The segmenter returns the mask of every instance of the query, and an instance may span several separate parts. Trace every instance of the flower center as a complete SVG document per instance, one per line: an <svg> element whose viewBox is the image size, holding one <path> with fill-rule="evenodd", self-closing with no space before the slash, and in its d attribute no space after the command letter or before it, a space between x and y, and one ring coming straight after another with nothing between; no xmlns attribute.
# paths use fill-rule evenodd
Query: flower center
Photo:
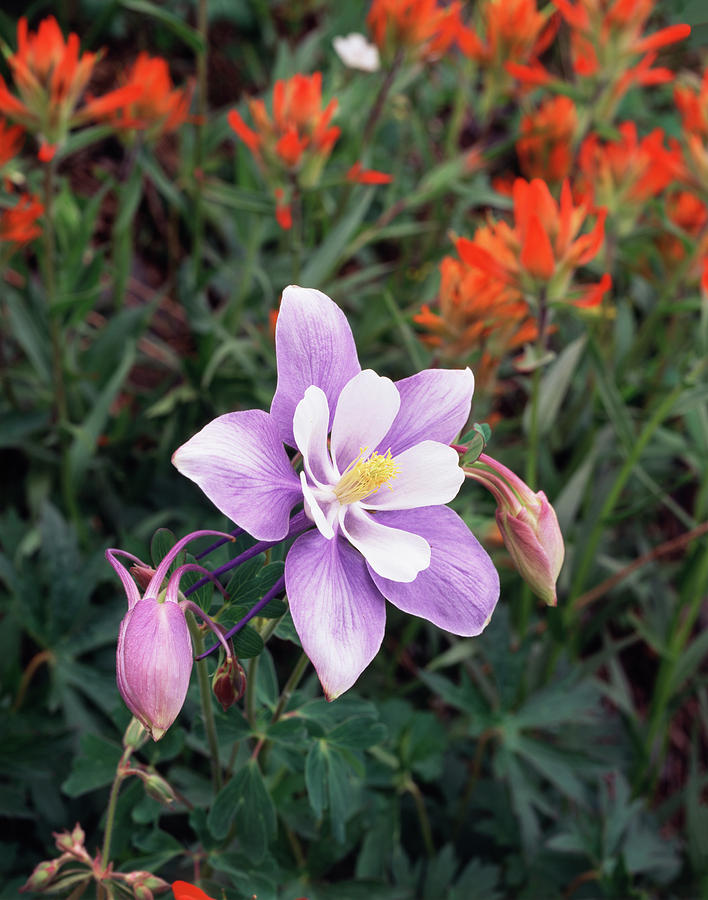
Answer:
<svg viewBox="0 0 708 900"><path fill-rule="evenodd" d="M335 494L341 505L347 505L362 499L376 492L384 483L390 490L394 490L388 482L399 474L400 470L391 456L390 448L383 456L375 451L365 458L367 447L360 449L359 455L347 468L334 489Z"/></svg>

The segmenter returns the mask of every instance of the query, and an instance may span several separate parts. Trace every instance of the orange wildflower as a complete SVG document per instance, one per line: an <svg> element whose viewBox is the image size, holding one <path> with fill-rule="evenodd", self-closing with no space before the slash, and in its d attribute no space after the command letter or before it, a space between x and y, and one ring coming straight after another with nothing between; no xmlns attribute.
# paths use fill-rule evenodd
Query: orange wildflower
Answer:
<svg viewBox="0 0 708 900"><path fill-rule="evenodd" d="M8 126L5 120L0 118L0 170L12 159L18 154L22 146L24 139L24 129L18 125Z"/></svg>
<svg viewBox="0 0 708 900"><path fill-rule="evenodd" d="M680 151L675 147L668 149L664 146L664 132L658 128L639 140L637 136L636 126L632 121L619 125L620 139L613 141L602 141L596 133L588 136L581 146L578 156L579 177L575 187L576 194L584 198L588 203L606 208L618 233L626 234L631 231L649 199L656 197L675 179L677 167L681 165Z"/></svg>
<svg viewBox="0 0 708 900"><path fill-rule="evenodd" d="M497 97L509 93L513 85L513 76L534 84L544 84L551 78L539 61L539 57L550 45L557 31L559 18L538 11L536 0L484 0L478 5L479 17L478 33L466 28L459 42L463 52L478 61L485 71L485 90L484 109L489 112Z"/></svg>
<svg viewBox="0 0 708 900"><path fill-rule="evenodd" d="M574 70L580 77L591 79L606 88L609 92L602 102L603 108L597 118L612 114L619 100L632 85L653 85L672 81L675 75L670 69L654 66L659 49L684 39L690 34L690 25L671 25L645 37L644 30L655 4L653 0L579 0L574 4L567 0L552 0L571 30L571 56Z"/></svg>
<svg viewBox="0 0 708 900"><path fill-rule="evenodd" d="M522 173L528 178L539 178L549 181L560 181L568 175L573 161L573 143L578 123L576 107L569 97L559 96L545 100L536 113L523 116L521 123L521 135L516 144L516 149Z"/></svg>
<svg viewBox="0 0 708 900"><path fill-rule="evenodd" d="M662 228L657 239L657 246L667 268L674 268L684 260L690 248L698 259L708 253L708 207L691 191L682 190L671 193L666 197L665 206L666 216L673 226L685 235L683 239L677 234ZM700 267L696 261L691 267L689 278L699 278Z"/></svg>
<svg viewBox="0 0 708 900"><path fill-rule="evenodd" d="M486 272L465 260L462 250L466 239L458 238L456 245L460 258L445 256L440 265L441 282L436 304L438 312L433 312L428 304L413 319L428 332L423 339L428 345L438 348L445 357L458 360L475 356L475 375L478 389L486 392L492 388L500 362L511 352L526 343L535 341L538 334L536 322L527 303L517 288L489 276Z"/></svg>
<svg viewBox="0 0 708 900"><path fill-rule="evenodd" d="M175 900L214 900L209 896L203 890L189 883L182 881L176 881L172 883L172 888Z"/></svg>
<svg viewBox="0 0 708 900"><path fill-rule="evenodd" d="M125 79L125 86L133 87L136 91L135 97L113 111L107 118L114 127L121 131L144 130L149 140L176 130L188 119L191 96L191 91L187 89L174 89L167 62L163 58L150 56L142 51L134 62Z"/></svg>
<svg viewBox="0 0 708 900"><path fill-rule="evenodd" d="M36 135L40 142L39 157L41 161L49 161L72 128L96 119L118 108L136 96L136 88L127 86L91 100L77 109L82 95L90 79L97 57L94 53L79 54L79 37L73 33L65 40L55 18L50 16L41 22L36 32L29 32L25 17L19 19L17 30L17 51L8 57L8 62L19 97L11 93L0 76L0 111Z"/></svg>
<svg viewBox="0 0 708 900"><path fill-rule="evenodd" d="M14 207L0 207L0 247L7 245L13 251L37 237L41 234L41 229L37 222L44 210L42 205L36 197L26 193L21 195L18 201Z"/></svg>
<svg viewBox="0 0 708 900"><path fill-rule="evenodd" d="M568 181L563 182L559 204L554 200L545 182L536 178L529 182L519 178L513 186L514 227L503 221L491 222L477 230L473 240L461 238L456 246L462 259L491 278L516 289L525 297L537 298L543 295L547 303L575 301L578 289L570 289L575 269L588 263L596 256L604 240L605 209L597 210L596 220L589 232L580 234L589 212L587 204L575 205ZM604 290L591 296L595 303L600 302L603 291L610 287L609 276L602 283ZM580 293L581 305L587 305L588 296L586 290Z"/></svg>
<svg viewBox="0 0 708 900"><path fill-rule="evenodd" d="M228 114L229 125L246 145L260 164L270 169L302 170L307 163L314 164L318 171L329 155L340 133L340 128L329 125L337 107L337 99L332 99L326 107L322 110L322 76L319 71L310 76L298 74L287 80L278 80L273 89L272 118L268 114L265 103L259 99L249 101L249 107L256 129L250 128L235 109Z"/></svg>
<svg viewBox="0 0 708 900"><path fill-rule="evenodd" d="M708 68L706 68L700 81L693 75L684 75L682 84L676 86L674 92L675 103L681 115L684 141L687 149L687 162L691 171L686 169L680 173L683 179L693 185L708 189Z"/></svg>
<svg viewBox="0 0 708 900"><path fill-rule="evenodd" d="M429 60L443 55L460 36L464 28L460 16L461 3L457 0L444 7L439 7L436 0L373 0L366 20L374 41L378 46L384 58L392 59L399 50L404 50L416 58Z"/></svg>
<svg viewBox="0 0 708 900"><path fill-rule="evenodd" d="M385 184L389 183L394 179L391 175L380 171L369 169L363 169L360 162L356 162L348 171L346 177L347 181L363 184Z"/></svg>

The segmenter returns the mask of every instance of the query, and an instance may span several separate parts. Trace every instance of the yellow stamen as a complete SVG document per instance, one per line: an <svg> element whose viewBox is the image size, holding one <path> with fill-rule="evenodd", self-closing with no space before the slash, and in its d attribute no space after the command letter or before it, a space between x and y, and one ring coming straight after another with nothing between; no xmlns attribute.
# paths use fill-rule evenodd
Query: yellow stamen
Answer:
<svg viewBox="0 0 708 900"><path fill-rule="evenodd" d="M343 506L363 499L376 492L383 484L393 491L392 487L388 482L399 474L400 470L391 455L390 449L382 455L375 451L365 458L367 447L360 449L359 456L349 465L334 489L335 496Z"/></svg>

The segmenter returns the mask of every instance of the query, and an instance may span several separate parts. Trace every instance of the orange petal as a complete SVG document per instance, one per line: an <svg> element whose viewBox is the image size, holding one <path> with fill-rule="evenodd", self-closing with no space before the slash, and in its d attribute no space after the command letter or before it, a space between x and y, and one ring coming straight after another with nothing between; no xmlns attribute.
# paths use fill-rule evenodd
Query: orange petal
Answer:
<svg viewBox="0 0 708 900"><path fill-rule="evenodd" d="M523 267L532 275L543 280L549 280L552 276L555 269L555 260L551 243L537 215L533 212L529 217L524 244L521 251L520 261Z"/></svg>

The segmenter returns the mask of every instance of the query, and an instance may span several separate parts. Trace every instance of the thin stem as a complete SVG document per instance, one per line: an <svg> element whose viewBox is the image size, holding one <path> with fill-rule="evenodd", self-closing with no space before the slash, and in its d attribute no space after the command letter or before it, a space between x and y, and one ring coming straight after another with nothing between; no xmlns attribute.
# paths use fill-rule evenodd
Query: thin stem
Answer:
<svg viewBox="0 0 708 900"><path fill-rule="evenodd" d="M307 668L309 659L303 650L283 688L271 721L271 725L279 720L288 703L293 692L299 683Z"/></svg>
<svg viewBox="0 0 708 900"><path fill-rule="evenodd" d="M131 745L125 749L118 764L111 789L106 815L106 823L101 855L102 868L105 870L110 860L110 848L115 817L118 795L123 781L125 777L125 770L127 766L134 749Z"/></svg>
<svg viewBox="0 0 708 900"><path fill-rule="evenodd" d="M364 128L362 139L362 145L365 149L369 143L384 107L385 101L391 88L396 75L404 57L404 49L400 47L380 87Z"/></svg>
<svg viewBox="0 0 708 900"><path fill-rule="evenodd" d="M430 822L425 805L425 802L419 787L411 778L407 778L404 787L412 796L414 800L419 820L421 831L427 854L431 859L435 857L435 849Z"/></svg>
<svg viewBox="0 0 708 900"><path fill-rule="evenodd" d="M269 591L252 608L244 617L223 635L223 640L228 640L245 626L251 619L255 618L262 609L281 592L283 591L285 579L282 576ZM221 645L217 642L205 651L201 650L197 656L199 661L210 654ZM277 619L275 625L277 628Z"/></svg>
<svg viewBox="0 0 708 900"><path fill-rule="evenodd" d="M209 747L212 776L212 780L216 793L220 790L222 783L219 761L218 743L207 666L207 662L199 656L204 652L204 637L194 615L191 611L186 611L186 618L195 649L197 673L202 711L207 739ZM219 646L218 642L215 646Z"/></svg>
<svg viewBox="0 0 708 900"><path fill-rule="evenodd" d="M255 727L256 715L256 683L260 656L255 656L250 660L247 681L245 705L246 718L253 729Z"/></svg>

